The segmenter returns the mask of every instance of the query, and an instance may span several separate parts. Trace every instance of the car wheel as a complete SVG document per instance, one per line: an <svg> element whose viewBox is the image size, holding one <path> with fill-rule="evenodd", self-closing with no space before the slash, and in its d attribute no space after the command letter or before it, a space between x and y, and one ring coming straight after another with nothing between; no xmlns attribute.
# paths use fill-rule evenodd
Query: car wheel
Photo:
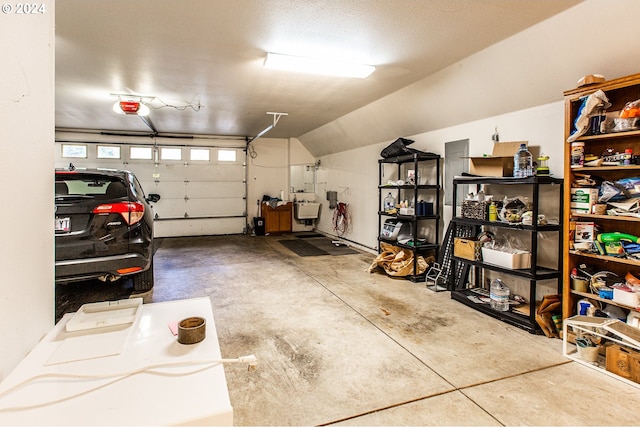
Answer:
<svg viewBox="0 0 640 427"><path fill-rule="evenodd" d="M140 292L144 292L148 291L152 289L154 285L153 262L152 262L148 270L137 274L132 277L133 285L134 290Z"/></svg>

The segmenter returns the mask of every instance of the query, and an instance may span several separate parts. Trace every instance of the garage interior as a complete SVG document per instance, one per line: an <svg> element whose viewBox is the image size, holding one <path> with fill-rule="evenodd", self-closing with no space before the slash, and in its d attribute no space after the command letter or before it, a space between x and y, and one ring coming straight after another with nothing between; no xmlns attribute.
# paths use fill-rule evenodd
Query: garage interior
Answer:
<svg viewBox="0 0 640 427"><path fill-rule="evenodd" d="M301 233L284 236L209 236L161 239L154 262L156 282L149 301L158 302L207 296L211 301L220 345L225 358L255 353L259 364L255 372L236 365L224 366L236 425L633 425L637 390L626 384L583 367L562 357L561 340L531 334L477 312L451 299L448 292L434 292L423 285L367 271L376 256L367 252L345 253L341 248L333 255L299 256L283 245L284 240L310 240ZM592 411L592 400L583 398L582 392L600 396L626 396L626 400L611 400L606 408ZM115 299L126 297L132 291L125 286L108 290ZM176 288L176 280L184 285Z"/></svg>
<svg viewBox="0 0 640 427"><path fill-rule="evenodd" d="M467 2L398 0L392 2L259 0L162 2L45 0L46 10L19 22L13 14L4 13L3 40L24 39L24 46L8 46L0 55L8 66L0 108L6 121L0 136L7 144L3 164L8 177L23 175L28 161L30 178L19 192L5 182L1 192L19 206L32 206L20 215L3 212L8 250L1 262L6 274L0 306L3 338L14 343L0 366L0 379L6 378L65 313L73 313L82 303L135 297L127 283L54 285L53 236L50 218L54 167L99 167L133 169L147 192L163 196L156 205L155 287L144 296L145 305L205 297L210 300L222 357L255 354L260 362L256 371L233 365L224 366L234 425L635 425L639 389L563 358L561 340L535 335L456 303L447 291L436 292L419 283L368 272L378 250L378 161L382 149L401 136L414 140L413 148L445 156L448 144L466 140L467 157L490 153L495 141L525 141L547 155L552 176L563 177L563 91L574 88L579 77L600 72L608 79L636 73L640 53L615 41L627 39L640 6L632 0L611 3L600 0ZM372 76L363 80L290 74L262 69L266 53L308 54L310 43L341 51L342 58L377 66ZM264 196L291 202L304 200L320 204L317 218L299 220L292 209L290 230L257 236L255 218L262 218ZM112 105L124 99L150 105L148 117L114 114ZM444 180L439 226L443 232L452 216L451 183ZM349 207L349 229L338 229L328 194ZM288 248L303 239L324 247L314 256L300 256ZM595 22L607 28L607 37L594 37L586 25ZM132 158L131 148L150 148L152 158ZM99 147L118 147L118 157L100 157ZM16 327L14 320L28 308L32 320ZM296 183L297 170L310 172L311 182ZM65 155L65 147L86 147L78 157ZM188 157L195 152L207 151L207 160ZM220 158L220 153L234 153L232 160Z"/></svg>

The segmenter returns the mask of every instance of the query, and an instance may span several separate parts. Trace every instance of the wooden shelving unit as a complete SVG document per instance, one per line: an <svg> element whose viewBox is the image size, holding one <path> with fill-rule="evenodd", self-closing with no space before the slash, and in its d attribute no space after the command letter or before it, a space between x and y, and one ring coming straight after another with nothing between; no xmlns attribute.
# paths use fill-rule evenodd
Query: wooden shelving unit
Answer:
<svg viewBox="0 0 640 427"><path fill-rule="evenodd" d="M637 309L608 299L604 299L592 293L578 291L571 288L570 274L573 269L582 263L589 265L598 270L611 271L623 277L628 272L640 277L640 261L622 257L606 256L572 250L570 236L572 221L586 221L593 222L606 232L620 231L640 237L640 218L629 216L620 216L572 213L570 206L570 189L575 186L576 174L585 174L597 176L605 180L613 181L627 177L640 176L640 165L636 164L616 166L582 167L571 167L571 143L565 142L565 176L564 227L565 256L563 264L564 285L563 290L563 318L569 318L575 314L577 300L587 298L599 304L613 304L628 311ZM565 91L565 141L574 129L574 123L583 98L599 90L604 91L611 105L606 111L613 112L622 110L627 102L640 99L640 73L597 84ZM584 142L584 153L599 155L608 147L623 153L626 148L631 148L635 156L640 154L640 129L631 131L579 136L576 142Z"/></svg>

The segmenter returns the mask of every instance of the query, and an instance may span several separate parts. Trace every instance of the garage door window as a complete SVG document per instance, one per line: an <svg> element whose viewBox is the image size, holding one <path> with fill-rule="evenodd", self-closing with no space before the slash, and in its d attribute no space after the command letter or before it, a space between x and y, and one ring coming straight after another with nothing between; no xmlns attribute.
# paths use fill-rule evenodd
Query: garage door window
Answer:
<svg viewBox="0 0 640 427"><path fill-rule="evenodd" d="M234 150L229 150L219 149L218 152L218 161L223 162L236 162L236 151Z"/></svg>
<svg viewBox="0 0 640 427"><path fill-rule="evenodd" d="M85 145L66 144L62 144L62 158L87 158L87 146Z"/></svg>
<svg viewBox="0 0 640 427"><path fill-rule="evenodd" d="M161 159L164 160L181 160L182 158L182 152L181 148L171 148L163 147L160 151Z"/></svg>
<svg viewBox="0 0 640 427"><path fill-rule="evenodd" d="M207 163L210 159L210 153L209 149L197 149L194 148L190 149L190 160L193 161L207 161Z"/></svg>
<svg viewBox="0 0 640 427"><path fill-rule="evenodd" d="M116 146L97 146L97 158L102 159L121 159L121 154L120 147Z"/></svg>
<svg viewBox="0 0 640 427"><path fill-rule="evenodd" d="M130 147L130 159L137 160L151 160L152 158L152 148L150 147Z"/></svg>

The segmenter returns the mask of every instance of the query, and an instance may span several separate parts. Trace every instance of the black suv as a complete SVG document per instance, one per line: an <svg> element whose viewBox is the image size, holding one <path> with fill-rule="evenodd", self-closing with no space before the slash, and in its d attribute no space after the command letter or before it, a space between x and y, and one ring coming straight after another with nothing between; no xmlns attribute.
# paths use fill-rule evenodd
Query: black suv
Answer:
<svg viewBox="0 0 640 427"><path fill-rule="evenodd" d="M153 286L153 215L149 202L156 202L160 196L152 194L147 198L134 174L130 172L102 169L76 169L72 167L68 170L55 170L55 275L57 283L97 279L110 282L129 275L132 279L135 291L149 291Z"/></svg>

